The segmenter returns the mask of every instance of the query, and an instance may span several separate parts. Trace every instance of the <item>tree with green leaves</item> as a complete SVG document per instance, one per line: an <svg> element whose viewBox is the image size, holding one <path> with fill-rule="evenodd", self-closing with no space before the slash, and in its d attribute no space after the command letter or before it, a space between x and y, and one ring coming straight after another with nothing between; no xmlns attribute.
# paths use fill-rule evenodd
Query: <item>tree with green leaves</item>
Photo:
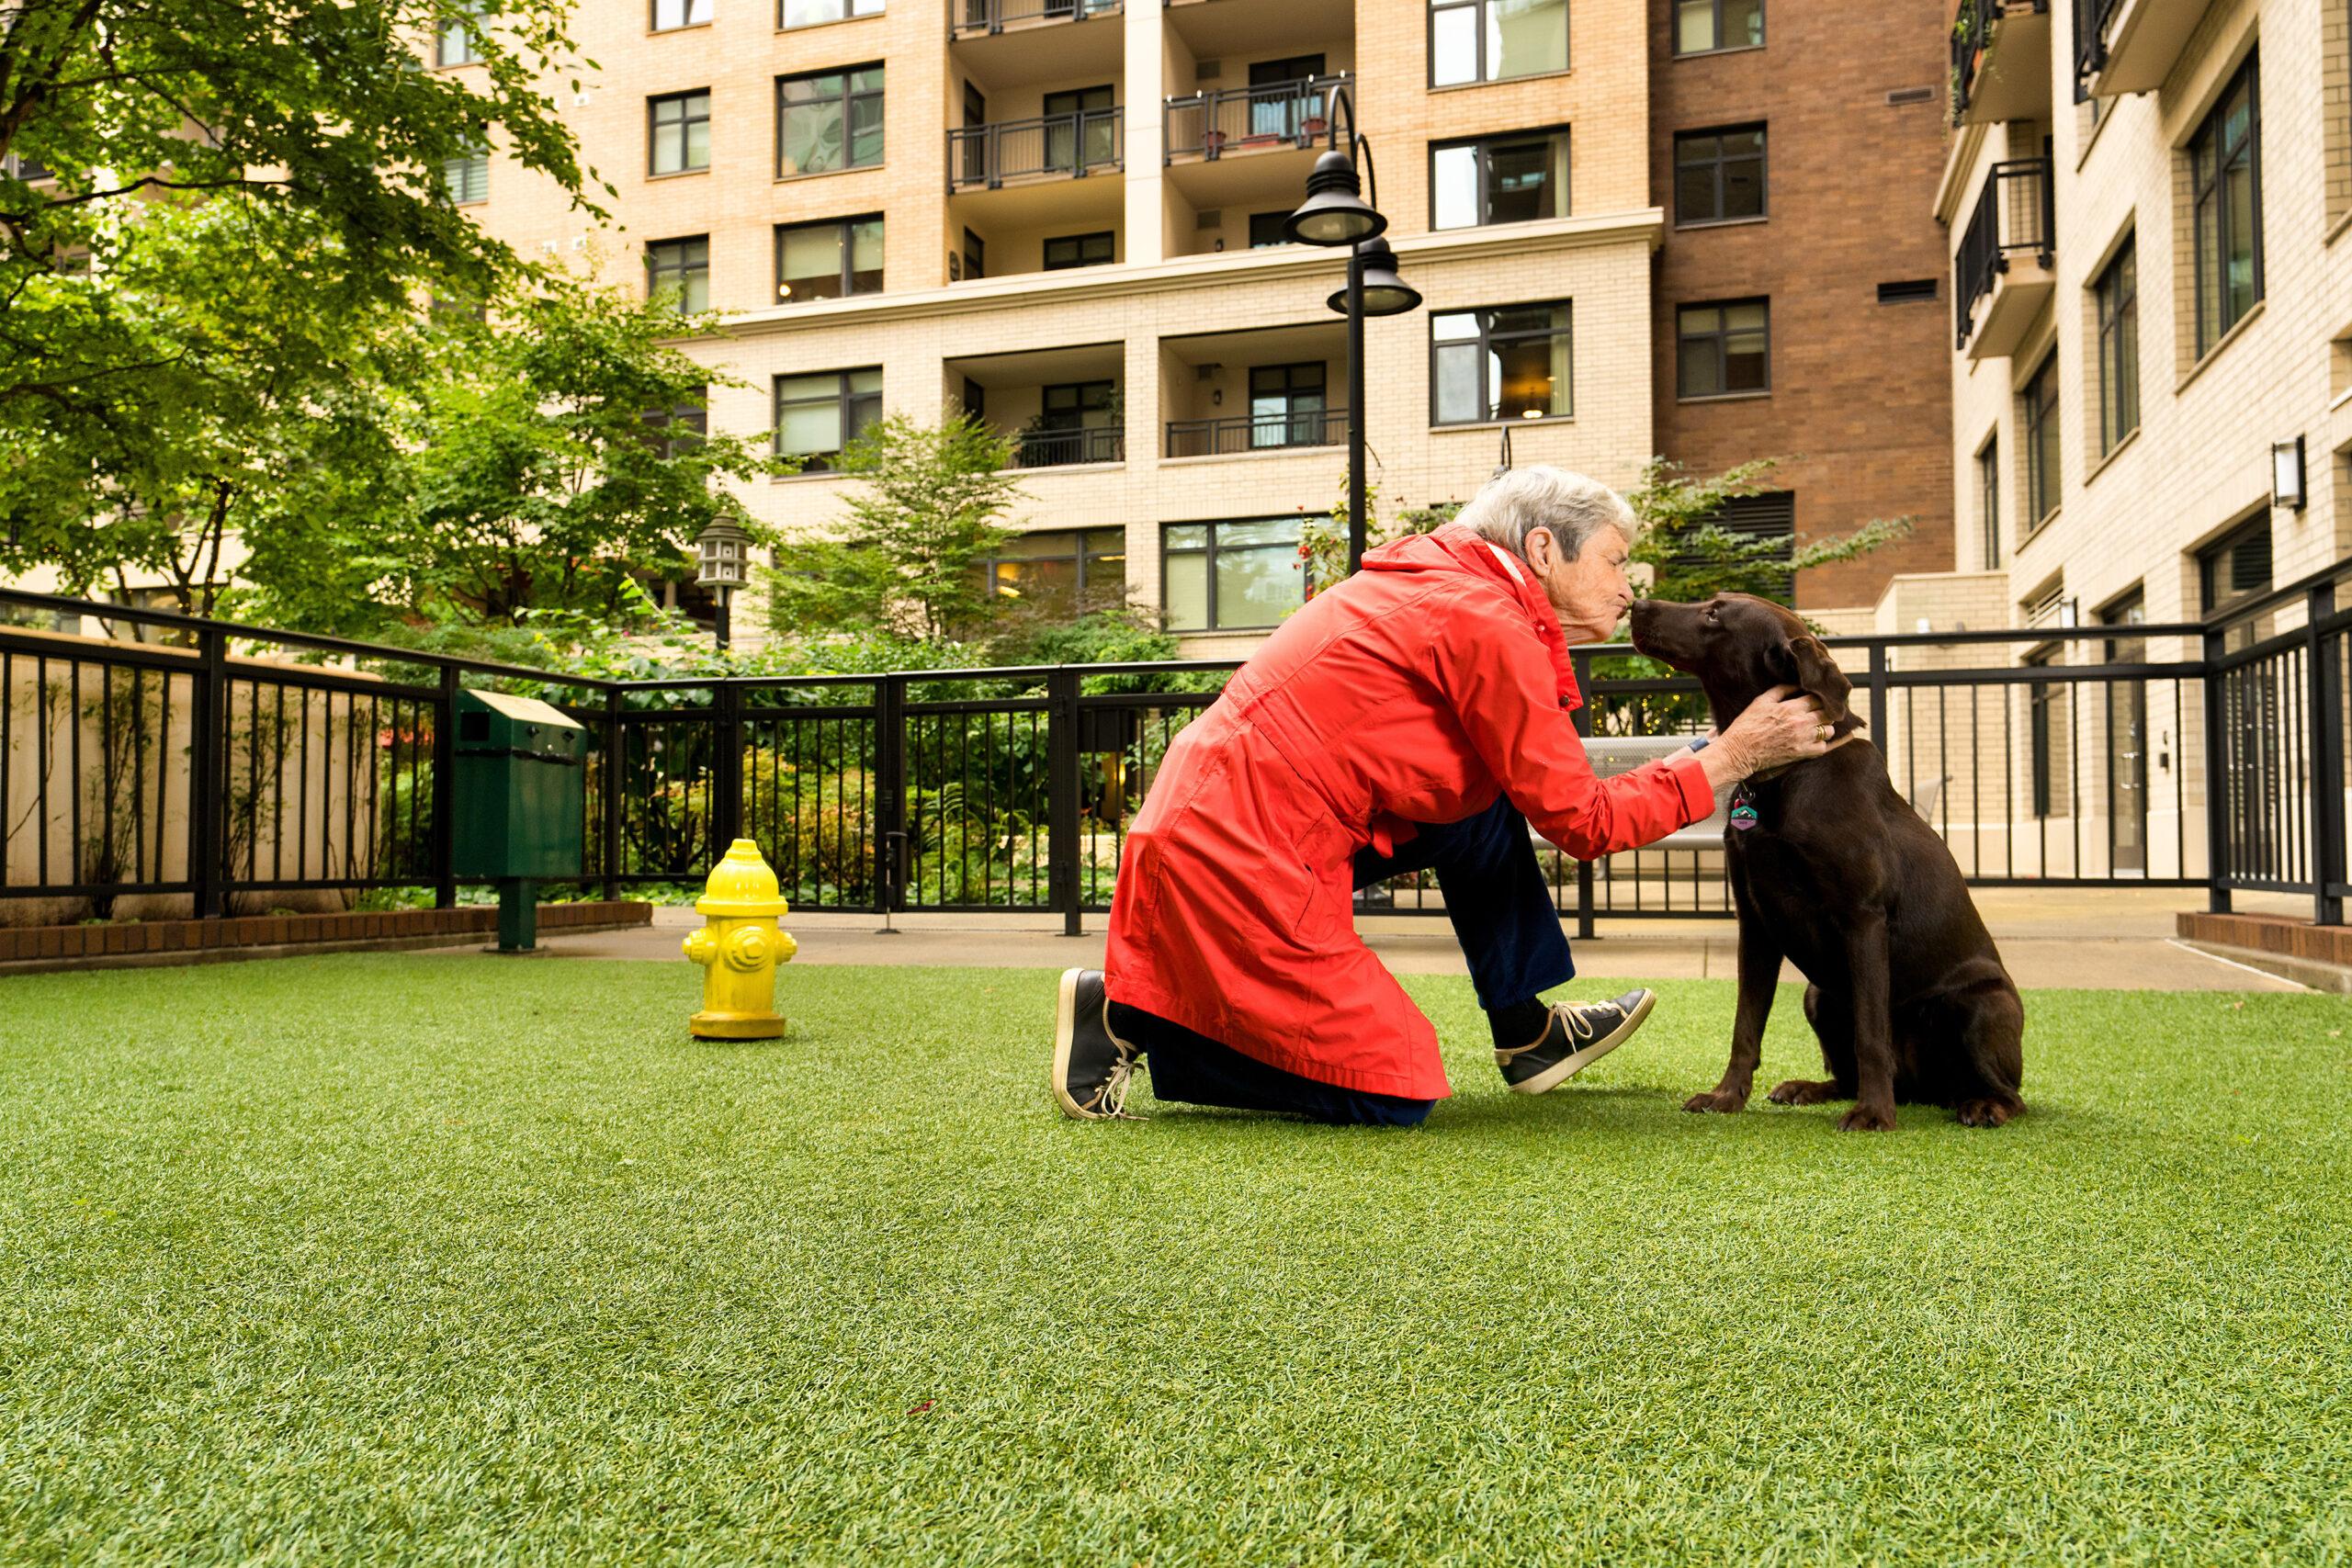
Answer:
<svg viewBox="0 0 2352 1568"><path fill-rule="evenodd" d="M1014 442L976 416L959 412L930 425L900 413L879 419L846 444L833 466L863 485L848 501L842 527L833 536L787 538L776 550L776 569L765 574L771 628L780 636L886 626L933 640L986 629L996 607L994 595L978 573L985 557L1012 536L1005 516L1023 493L1012 469Z"/></svg>
<svg viewBox="0 0 2352 1568"><path fill-rule="evenodd" d="M1651 581L1636 589L1643 596L1682 602L1703 599L1718 592L1739 592L1786 602L1796 572L1854 558L1910 533L1915 522L1909 517L1869 520L1847 534L1820 536L1792 547L1779 538L1742 534L1724 527L1719 519L1726 500L1769 492L1771 474L1783 458L1754 459L1711 477L1693 477L1660 457L1645 466L1641 481L1625 495L1641 526L1632 559L1653 569Z"/></svg>
<svg viewBox="0 0 2352 1568"><path fill-rule="evenodd" d="M257 592L284 618L315 625L336 604L369 604L404 618L502 623L526 610L571 609L627 618L632 580L688 575L694 537L709 522L724 484L791 469L768 453L765 434L678 434L671 411L704 405L710 387L741 385L673 347L679 320L670 305L620 291L550 282L483 325L458 319L434 334L434 372L418 384L402 424L410 483L405 505L383 514L368 511L281 518L266 537L253 538L249 570Z"/></svg>

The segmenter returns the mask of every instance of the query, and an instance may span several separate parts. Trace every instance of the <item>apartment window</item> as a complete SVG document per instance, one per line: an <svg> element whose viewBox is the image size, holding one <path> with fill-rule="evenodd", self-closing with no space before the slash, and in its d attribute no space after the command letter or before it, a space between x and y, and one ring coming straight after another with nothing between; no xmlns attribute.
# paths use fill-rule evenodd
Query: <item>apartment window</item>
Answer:
<svg viewBox="0 0 2352 1568"><path fill-rule="evenodd" d="M1115 88L1109 84L1091 87L1046 93L1041 105L1044 126L1044 169L1070 173L1117 164L1118 158Z"/></svg>
<svg viewBox="0 0 2352 1568"><path fill-rule="evenodd" d="M982 582L991 594L1057 618L1120 607L1126 598L1125 542L1123 528L1029 532L1013 536L978 563Z"/></svg>
<svg viewBox="0 0 2352 1568"><path fill-rule="evenodd" d="M54 178L54 171L48 166L23 155L11 153L0 161L0 170L28 184L41 182Z"/></svg>
<svg viewBox="0 0 2352 1568"><path fill-rule="evenodd" d="M1566 0L1430 0L1428 45L1431 86L1493 81L1566 70L1568 61L1568 7Z"/></svg>
<svg viewBox="0 0 2352 1568"><path fill-rule="evenodd" d="M1249 243L1251 250L1291 243L1284 231L1284 223L1290 214L1288 209L1274 211L1252 213L1249 220Z"/></svg>
<svg viewBox="0 0 2352 1568"><path fill-rule="evenodd" d="M1982 567L1988 570L1998 568L2001 561L1999 520L1999 466L1997 436L1988 439L1975 457Z"/></svg>
<svg viewBox="0 0 2352 1568"><path fill-rule="evenodd" d="M464 0L454 14L443 17L438 25L435 44L435 65L446 67L479 62L481 57L472 21L481 11L481 0Z"/></svg>
<svg viewBox="0 0 2352 1568"><path fill-rule="evenodd" d="M709 165L709 92L704 90L654 97L649 100L649 168L650 175L659 175L707 170Z"/></svg>
<svg viewBox="0 0 2352 1568"><path fill-rule="evenodd" d="M1083 234L1048 238L1044 242L1043 270L1060 270L1111 264L1114 257L1114 231L1105 231Z"/></svg>
<svg viewBox="0 0 2352 1568"><path fill-rule="evenodd" d="M2273 570L2272 541L2267 517L2258 517L2199 553L2201 613L2210 615L2271 589Z"/></svg>
<svg viewBox="0 0 2352 1568"><path fill-rule="evenodd" d="M2136 238L2129 238L2095 282L2100 404L2100 451L2111 452L2140 423L2136 327Z"/></svg>
<svg viewBox="0 0 2352 1568"><path fill-rule="evenodd" d="M1115 380L1100 380L1046 385L1041 389L1039 412L1020 434L1015 460L1020 467L1035 468L1119 460L1123 456L1123 431Z"/></svg>
<svg viewBox="0 0 2352 1568"><path fill-rule="evenodd" d="M1765 595L1784 604L1792 604L1795 499L1793 491L1779 491L1726 498L1703 522L1746 543L1765 542L1771 547L1763 562L1774 570L1764 588ZM1685 570L1704 569L1713 560L1705 551L1695 550L1678 555L1669 564Z"/></svg>
<svg viewBox="0 0 2352 1568"><path fill-rule="evenodd" d="M668 290L675 290L680 314L692 314L709 310L709 244L707 235L650 243L646 254L650 297L659 297Z"/></svg>
<svg viewBox="0 0 2352 1568"><path fill-rule="evenodd" d="M1692 400L1770 391L1769 299L1749 299L1680 306L1677 312L1678 398Z"/></svg>
<svg viewBox="0 0 2352 1568"><path fill-rule="evenodd" d="M780 26L791 28L884 14L884 0L780 0Z"/></svg>
<svg viewBox="0 0 2352 1568"><path fill-rule="evenodd" d="M776 233L776 294L779 300L800 301L879 292L883 288L883 219L877 214L851 219L777 227Z"/></svg>
<svg viewBox="0 0 2352 1568"><path fill-rule="evenodd" d="M2193 220L2197 352L2199 357L2251 310L2263 294L2259 197L2259 130L2256 55L2250 53L2189 143Z"/></svg>
<svg viewBox="0 0 2352 1568"><path fill-rule="evenodd" d="M651 27L656 32L709 24L713 17L712 0L653 0Z"/></svg>
<svg viewBox="0 0 2352 1568"><path fill-rule="evenodd" d="M1273 448L1323 444L1327 419L1327 366L1321 362L1252 367L1249 373L1250 432L1250 444L1252 448Z"/></svg>
<svg viewBox="0 0 2352 1568"><path fill-rule="evenodd" d="M831 468L842 446L880 417L882 371L878 367L776 378L775 385L775 443L777 455L800 458L803 472L822 472Z"/></svg>
<svg viewBox="0 0 2352 1568"><path fill-rule="evenodd" d="M1679 56L1726 50L1760 47L1764 41L1763 0L1674 0L1674 52Z"/></svg>
<svg viewBox="0 0 2352 1568"><path fill-rule="evenodd" d="M1762 217L1766 212L1766 126L1759 124L1680 133L1674 138L1676 222L1681 226Z"/></svg>
<svg viewBox="0 0 2352 1568"><path fill-rule="evenodd" d="M964 277L968 280L985 277L985 242L973 231L967 227L963 231L963 261Z"/></svg>
<svg viewBox="0 0 2352 1568"><path fill-rule="evenodd" d="M2065 687L2062 682L2036 680L2028 684L2030 784L2032 814L2038 819L2064 812L2060 788L2063 780L2057 761L2057 750L2067 739L2068 721L2065 705ZM2028 656L2025 661L2031 668L2046 668L2058 662L2058 649L2046 648Z"/></svg>
<svg viewBox="0 0 2352 1568"><path fill-rule="evenodd" d="M643 420L654 448L663 458L673 458L703 441L707 432L707 405L700 401L647 412Z"/></svg>
<svg viewBox="0 0 2352 1568"><path fill-rule="evenodd" d="M1571 303L1560 301L1432 314L1431 320L1432 423L1441 424L1481 423L1509 419L1569 416L1573 412Z"/></svg>
<svg viewBox="0 0 2352 1568"><path fill-rule="evenodd" d="M2056 510L2061 501L2061 430L2058 409L2058 373L2056 351L2052 349L2031 377L2023 390L2023 422L2027 468L2027 503L2025 513L2028 534L2040 528Z"/></svg>
<svg viewBox="0 0 2352 1568"><path fill-rule="evenodd" d="M879 164L884 152L883 107L884 67L875 63L835 71L778 79L778 175L786 176Z"/></svg>
<svg viewBox="0 0 2352 1568"><path fill-rule="evenodd" d="M1568 214L1568 133L1565 129L1434 146L1431 151L1431 228L1442 230L1558 218Z"/></svg>
<svg viewBox="0 0 2352 1568"><path fill-rule="evenodd" d="M475 204L486 201L488 191L489 160L487 151L461 154L445 161L445 186L452 202L458 205Z"/></svg>
<svg viewBox="0 0 2352 1568"><path fill-rule="evenodd" d="M1251 630L1272 627L1306 601L1306 568L1299 553L1301 535L1299 519L1293 517L1170 525L1165 530L1163 558L1163 609L1169 629L1180 631Z"/></svg>

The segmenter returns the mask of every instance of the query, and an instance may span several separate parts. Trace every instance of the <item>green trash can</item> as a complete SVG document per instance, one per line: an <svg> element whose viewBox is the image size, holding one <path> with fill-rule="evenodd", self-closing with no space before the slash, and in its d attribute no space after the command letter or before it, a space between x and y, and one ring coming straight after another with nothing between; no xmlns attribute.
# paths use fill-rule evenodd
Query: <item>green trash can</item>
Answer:
<svg viewBox="0 0 2352 1568"><path fill-rule="evenodd" d="M500 890L499 952L521 953L536 951L537 881L578 878L583 870L584 727L545 702L492 692L459 690L456 703L453 868L458 877L494 880Z"/></svg>

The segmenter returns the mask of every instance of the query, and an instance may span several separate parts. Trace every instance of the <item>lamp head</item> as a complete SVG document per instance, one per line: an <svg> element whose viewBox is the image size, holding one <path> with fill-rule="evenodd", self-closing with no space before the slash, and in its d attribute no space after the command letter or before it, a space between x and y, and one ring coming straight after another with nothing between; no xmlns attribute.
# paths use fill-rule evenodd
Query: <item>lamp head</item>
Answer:
<svg viewBox="0 0 2352 1568"><path fill-rule="evenodd" d="M1357 170L1350 154L1335 149L1320 153L1307 181L1308 197L1284 222L1285 237L1293 242L1329 247L1350 246L1381 233L1388 224L1385 217L1363 200Z"/></svg>

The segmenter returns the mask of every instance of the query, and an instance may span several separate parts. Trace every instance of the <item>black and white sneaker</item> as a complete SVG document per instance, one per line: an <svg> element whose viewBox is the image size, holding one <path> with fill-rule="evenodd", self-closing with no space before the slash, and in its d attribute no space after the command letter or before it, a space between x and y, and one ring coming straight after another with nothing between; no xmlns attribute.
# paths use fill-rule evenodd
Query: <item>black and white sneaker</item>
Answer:
<svg viewBox="0 0 2352 1568"><path fill-rule="evenodd" d="M1126 1111L1125 1104L1132 1075L1142 1061L1141 1053L1114 1036L1107 1024L1107 995L1102 972L1074 968L1065 971L1060 979L1050 1084L1056 1101L1064 1115L1072 1119L1140 1119Z"/></svg>
<svg viewBox="0 0 2352 1568"><path fill-rule="evenodd" d="M1497 1063L1511 1091L1537 1095L1555 1088L1629 1039L1653 1010L1657 993L1643 987L1609 1001L1583 1005L1555 1004L1543 1036L1525 1047L1496 1051Z"/></svg>

